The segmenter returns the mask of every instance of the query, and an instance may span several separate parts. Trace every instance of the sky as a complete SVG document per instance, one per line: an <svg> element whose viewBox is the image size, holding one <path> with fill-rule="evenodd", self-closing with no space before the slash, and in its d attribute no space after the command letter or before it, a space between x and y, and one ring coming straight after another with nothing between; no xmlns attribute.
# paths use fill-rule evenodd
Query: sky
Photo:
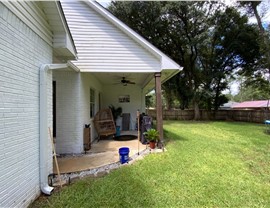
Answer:
<svg viewBox="0 0 270 208"><path fill-rule="evenodd" d="M98 4L99 3L104 7L108 7L111 1L112 0L97 0Z"/></svg>

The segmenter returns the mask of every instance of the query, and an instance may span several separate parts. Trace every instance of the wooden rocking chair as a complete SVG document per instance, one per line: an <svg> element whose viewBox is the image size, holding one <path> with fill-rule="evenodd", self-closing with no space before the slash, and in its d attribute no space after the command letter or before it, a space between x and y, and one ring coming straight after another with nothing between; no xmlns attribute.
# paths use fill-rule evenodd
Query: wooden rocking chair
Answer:
<svg viewBox="0 0 270 208"><path fill-rule="evenodd" d="M101 136L107 136L116 134L116 129L114 121L111 110L109 108L107 109L103 109L98 112L94 117L94 125L97 131L98 135L98 141L99 141Z"/></svg>

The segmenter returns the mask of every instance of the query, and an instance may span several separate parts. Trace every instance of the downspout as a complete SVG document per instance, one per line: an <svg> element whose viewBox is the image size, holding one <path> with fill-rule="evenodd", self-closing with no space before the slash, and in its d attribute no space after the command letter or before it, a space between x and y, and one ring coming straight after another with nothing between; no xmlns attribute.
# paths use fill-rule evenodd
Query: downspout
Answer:
<svg viewBox="0 0 270 208"><path fill-rule="evenodd" d="M39 151L39 158L40 166L39 164L40 180L40 188L43 194L50 195L54 188L48 185L48 177L47 173L48 167L48 153L47 148L49 143L48 134L48 124L47 120L48 114L48 106L47 99L48 101L47 88L47 74L49 70L51 70L67 68L67 64L45 64L40 67L40 93L39 91L40 99L40 130Z"/></svg>

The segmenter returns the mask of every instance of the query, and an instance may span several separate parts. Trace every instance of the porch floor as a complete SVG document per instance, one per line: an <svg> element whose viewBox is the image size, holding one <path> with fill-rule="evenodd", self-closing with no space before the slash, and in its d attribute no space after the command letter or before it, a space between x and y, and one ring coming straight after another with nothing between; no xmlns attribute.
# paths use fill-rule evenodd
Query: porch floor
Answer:
<svg viewBox="0 0 270 208"><path fill-rule="evenodd" d="M138 140L136 139L128 141L116 141L112 139L105 139L98 142L96 141L91 145L91 149L82 155L76 156L71 156L61 157L57 158L60 172L61 174L68 173L78 172L91 169L97 168L106 165L114 163L119 161L119 155L118 150L122 147L129 147L130 151L129 155L130 157L138 153ZM144 145L139 142L139 151L146 149L146 145ZM122 135L131 134L136 136L136 132L124 132L120 134ZM53 173L57 173L55 164L54 162Z"/></svg>

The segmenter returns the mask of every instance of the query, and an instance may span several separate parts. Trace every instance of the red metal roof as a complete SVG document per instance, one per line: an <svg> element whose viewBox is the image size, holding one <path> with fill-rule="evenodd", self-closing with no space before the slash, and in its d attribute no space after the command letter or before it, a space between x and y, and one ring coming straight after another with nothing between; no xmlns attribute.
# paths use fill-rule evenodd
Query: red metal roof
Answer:
<svg viewBox="0 0 270 208"><path fill-rule="evenodd" d="M268 105L268 100L259 100L257 101L247 101L235 104L231 107L234 109L237 108L263 108L270 107L270 100Z"/></svg>

